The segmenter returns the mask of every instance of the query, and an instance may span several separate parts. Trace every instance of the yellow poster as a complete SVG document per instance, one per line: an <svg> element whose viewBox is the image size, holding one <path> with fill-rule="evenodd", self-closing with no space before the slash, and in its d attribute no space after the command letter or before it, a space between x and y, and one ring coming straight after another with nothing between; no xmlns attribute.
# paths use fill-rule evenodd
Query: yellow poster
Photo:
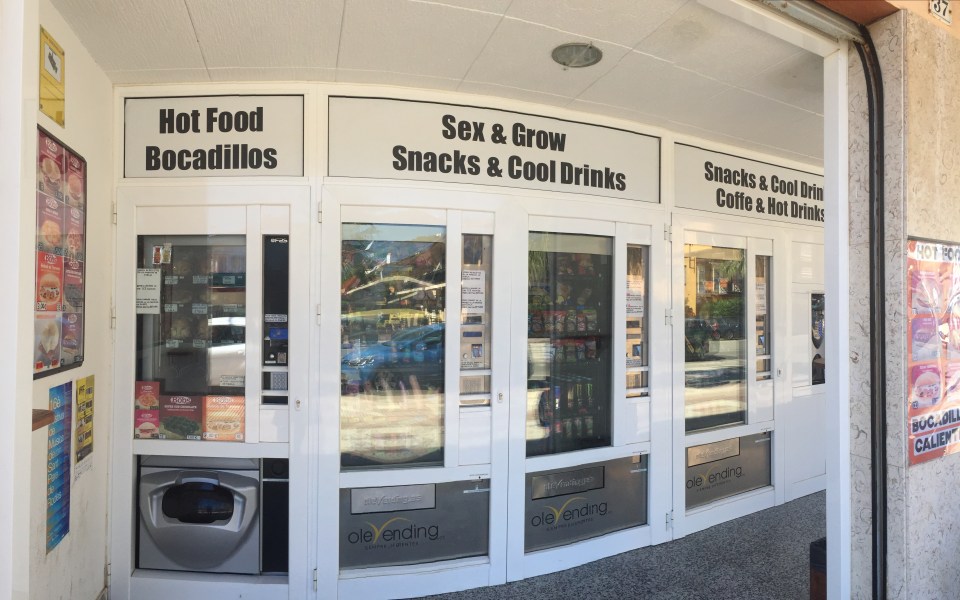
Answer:
<svg viewBox="0 0 960 600"><path fill-rule="evenodd" d="M40 67L39 90L40 110L60 125L65 126L65 63L64 52L57 42L41 27L40 34Z"/></svg>
<svg viewBox="0 0 960 600"><path fill-rule="evenodd" d="M93 426L94 404L94 375L76 380L76 458L75 462L79 468L80 462L93 452Z"/></svg>

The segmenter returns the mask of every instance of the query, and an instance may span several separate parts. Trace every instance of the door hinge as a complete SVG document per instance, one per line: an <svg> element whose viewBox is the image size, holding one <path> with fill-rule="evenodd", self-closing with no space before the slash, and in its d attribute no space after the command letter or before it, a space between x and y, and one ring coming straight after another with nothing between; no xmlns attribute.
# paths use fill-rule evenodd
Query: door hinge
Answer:
<svg viewBox="0 0 960 600"><path fill-rule="evenodd" d="M318 207L317 216L317 221L318 223L322 223L322 209Z"/></svg>
<svg viewBox="0 0 960 600"><path fill-rule="evenodd" d="M672 309L667 308L669 309L665 309L665 325L671 327L672 327L673 323L673 316Z"/></svg>
<svg viewBox="0 0 960 600"><path fill-rule="evenodd" d="M110 584L111 572L111 563L107 562L104 566L104 575L103 573L104 579L103 584L104 588L109 588Z"/></svg>
<svg viewBox="0 0 960 600"><path fill-rule="evenodd" d="M664 224L664 240L667 241L672 241L672 225L670 224Z"/></svg>
<svg viewBox="0 0 960 600"><path fill-rule="evenodd" d="M313 569L313 591L317 592L318 590L318 569L314 568L316 569Z"/></svg>
<svg viewBox="0 0 960 600"><path fill-rule="evenodd" d="M672 510L668 512L667 512L665 516L665 526L668 530L673 528L673 512Z"/></svg>
<svg viewBox="0 0 960 600"><path fill-rule="evenodd" d="M113 224L117 224L118 217L117 212L117 203L114 201L112 204L112 222Z"/></svg>
<svg viewBox="0 0 960 600"><path fill-rule="evenodd" d="M317 304L316 311L316 315L317 325L321 325L321 304Z"/></svg>
<svg viewBox="0 0 960 600"><path fill-rule="evenodd" d="M110 312L111 325L111 329L116 329L116 309L115 305L111 305Z"/></svg>

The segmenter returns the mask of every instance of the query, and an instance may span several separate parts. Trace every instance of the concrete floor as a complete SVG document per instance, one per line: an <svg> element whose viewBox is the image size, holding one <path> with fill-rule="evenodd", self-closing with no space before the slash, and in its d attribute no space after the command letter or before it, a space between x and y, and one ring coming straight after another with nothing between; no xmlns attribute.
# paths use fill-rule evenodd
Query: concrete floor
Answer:
<svg viewBox="0 0 960 600"><path fill-rule="evenodd" d="M825 493L821 492L714 527L672 542L629 552L561 572L504 585L429 597L433 600L491 600L514 599L532 600L601 599L636 600L803 600L809 599L809 543L826 535Z"/></svg>

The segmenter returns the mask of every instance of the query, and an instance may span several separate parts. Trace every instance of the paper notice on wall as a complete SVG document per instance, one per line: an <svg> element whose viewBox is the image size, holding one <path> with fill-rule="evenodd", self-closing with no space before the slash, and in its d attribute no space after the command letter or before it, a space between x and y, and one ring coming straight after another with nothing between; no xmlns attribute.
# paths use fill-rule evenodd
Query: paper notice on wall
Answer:
<svg viewBox="0 0 960 600"><path fill-rule="evenodd" d="M142 268L137 270L136 279L136 314L160 314L161 269Z"/></svg>
<svg viewBox="0 0 960 600"><path fill-rule="evenodd" d="M644 294L645 290L644 279L642 276L628 275L627 280L626 305L626 316L629 318L643 318L645 309Z"/></svg>
<svg viewBox="0 0 960 600"><path fill-rule="evenodd" d="M463 314L483 314L486 312L485 301L485 293L486 289L485 278L485 271L479 270L463 270L461 273L461 309Z"/></svg>
<svg viewBox="0 0 960 600"><path fill-rule="evenodd" d="M767 288L766 283L762 281L758 281L756 285L756 312L757 316L762 316L767 314Z"/></svg>

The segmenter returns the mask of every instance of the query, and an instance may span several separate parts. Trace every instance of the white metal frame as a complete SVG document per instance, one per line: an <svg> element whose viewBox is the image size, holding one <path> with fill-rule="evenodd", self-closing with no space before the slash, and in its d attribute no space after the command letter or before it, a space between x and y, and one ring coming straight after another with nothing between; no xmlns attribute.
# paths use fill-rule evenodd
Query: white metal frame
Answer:
<svg viewBox="0 0 960 600"><path fill-rule="evenodd" d="M589 202L545 202L541 199L527 198L525 202L517 201L519 213L513 220L522 224L526 212L528 224L522 230L513 232L513 256L522 256L521 267L527 263L529 231L611 236L613 243L613 308L612 347L613 439L610 447L526 458L526 401L514 401L510 408L510 464L508 564L507 580L513 581L560 570L669 539L669 531L658 517L670 504L669 484L670 468L666 457L670 451L669 428L662 425L670 421L670 378L662 367L669 364L670 348L665 316L669 297L652 291L668 289L667 256L664 239L664 215L659 206L633 204L606 212L613 220L597 220L598 208ZM559 547L524 553L525 497L525 479L528 473L554 469L571 468L585 464L643 454L650 455L648 478L648 520L646 525ZM625 251L628 244L649 246L648 338L650 363L650 398L641 402L650 408L648 413L650 436L648 440L628 443L624 429L619 425L629 404L625 396L624 342L625 338ZM524 399L527 392L526 365L527 293L516 293L511 307L514 350L511 367L511 398ZM517 267L512 274L512 287L519 291L527 290L527 269Z"/></svg>
<svg viewBox="0 0 960 600"><path fill-rule="evenodd" d="M298 499L306 497L309 489L309 473L304 454L290 451L286 442L259 443L260 371L262 297L255 290L247 296L248 324L246 365L247 441L240 443L200 442L132 439L135 344L135 276L137 265L137 240L139 235L237 234L246 236L249 277L247 287L260 290L262 257L261 208L276 213L275 206L289 210L290 268L292 273L307 271L309 189L305 186L242 186L205 188L193 186L122 187L118 190L116 298L117 328L115 354L114 387L121 396L127 390L132 401L115 403L113 412L110 553L113 576L110 591L119 597L166 598L188 590L194 594L206 588L209 593L225 593L232 589L261 599L300 597L287 581L308 580L307 549L311 531L291 522L289 576L238 576L232 575L171 573L134 569L135 541L138 515L136 505L136 454L251 457L290 457L291 516L309 511L307 504L299 505ZM307 440L307 419L296 413L305 410L308 391L306 374L309 338L295 334L308 310L308 286L292 277L290 300L290 364L288 420L291 440ZM270 218L269 232L278 234L276 219Z"/></svg>
<svg viewBox="0 0 960 600"><path fill-rule="evenodd" d="M511 263L508 238L501 230L506 220L504 199L500 194L475 193L455 187L446 190L399 186L330 183L323 188L323 236L326 243L320 256L320 273L339 282L341 223L352 222L441 225L446 229L447 322L446 320L444 467L386 469L367 471L340 472L338 439L328 440L321 455L321 481L339 481L334 490L321 490L320 511L337 516L324 524L319 539L320 548L339 547L339 489L490 479L490 505L489 556L410 566L341 570L338 566L323 569L322 589L337 589L339 598L371 598L424 595L504 583L506 570L507 423L509 346L509 323L506 308L510 302L509 272ZM491 406L463 408L459 404L460 276L463 234L493 234L493 260L492 305L496 307L492 313L491 334L494 345L491 369ZM459 465L460 420L461 410L489 412L491 420L491 460L489 465ZM331 309L321 311L321 338L337 340L337 344L326 343L321 352L321 371L339 372L339 285L321 285L322 305ZM332 430L329 423L339 423L339 380L327 383L322 394L336 401L324 403L327 438ZM328 359L337 356L336 365Z"/></svg>
<svg viewBox="0 0 960 600"><path fill-rule="evenodd" d="M694 213L689 215L675 211L673 221L673 314L677 315L673 331L674 356L673 375L674 396L673 445L673 537L681 537L731 519L774 506L776 502L774 486L777 474L782 468L778 460L779 454L772 449L771 486L748 492L688 510L685 499L686 448L699 445L765 432L774 432L774 444L776 439L776 422L773 409L774 399L781 386L776 376L772 385L776 391L767 396L758 392L756 378L756 345L749 342L754 337L749 331L755 324L755 293L754 264L756 255L772 256L775 262L774 238L787 234L788 227L780 234L773 234L768 227L737 221L737 235L728 234L729 224L723 219L711 219ZM746 423L689 434L685 431L684 337L685 333L684 280L684 246L689 243L743 249L746 270L744 286L745 312L744 328L747 406ZM767 290L771 298L773 341L785 338L785 324L776 318L781 304L776 290ZM775 348L773 361L774 371L783 357ZM760 389L770 388L769 382L760 382Z"/></svg>

